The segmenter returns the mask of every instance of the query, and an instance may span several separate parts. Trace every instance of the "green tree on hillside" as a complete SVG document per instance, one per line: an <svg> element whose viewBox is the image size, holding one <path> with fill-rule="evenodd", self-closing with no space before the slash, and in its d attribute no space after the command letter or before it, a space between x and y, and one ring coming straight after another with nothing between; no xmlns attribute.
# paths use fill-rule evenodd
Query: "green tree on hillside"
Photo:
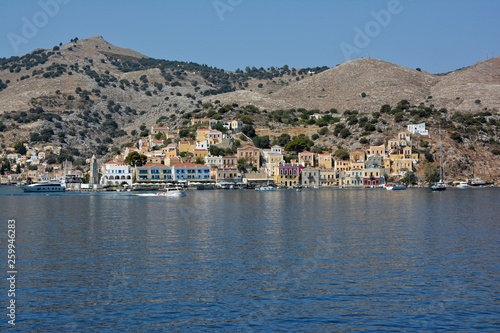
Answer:
<svg viewBox="0 0 500 333"><path fill-rule="evenodd" d="M244 125L241 130L243 134L244 134L250 138L251 139L253 139L256 135L257 137L255 130L253 126L249 125Z"/></svg>
<svg viewBox="0 0 500 333"><path fill-rule="evenodd" d="M139 153L135 151L129 153L125 160L126 163L132 166L142 166L146 164L147 160L147 156Z"/></svg>
<svg viewBox="0 0 500 333"><path fill-rule="evenodd" d="M407 171L409 172L406 172L404 177L400 180L401 182L407 185L411 184L415 184L419 181L418 180L416 176L412 171Z"/></svg>
<svg viewBox="0 0 500 333"><path fill-rule="evenodd" d="M24 146L24 142L20 141L18 142L16 142L14 146L14 151L19 154L24 155L26 154L26 147Z"/></svg>
<svg viewBox="0 0 500 333"><path fill-rule="evenodd" d="M269 148L269 142L270 144L269 136L257 136L252 139L252 140L255 146L259 148L264 149Z"/></svg>

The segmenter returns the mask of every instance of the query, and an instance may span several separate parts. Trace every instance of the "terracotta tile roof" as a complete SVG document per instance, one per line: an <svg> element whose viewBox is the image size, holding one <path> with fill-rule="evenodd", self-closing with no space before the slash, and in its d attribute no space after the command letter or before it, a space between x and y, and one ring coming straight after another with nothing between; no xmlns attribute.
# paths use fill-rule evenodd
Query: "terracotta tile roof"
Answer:
<svg viewBox="0 0 500 333"><path fill-rule="evenodd" d="M243 146L245 147L239 148L237 149L259 149L255 147L256 146L248 145Z"/></svg>
<svg viewBox="0 0 500 333"><path fill-rule="evenodd" d="M205 167L205 166L201 164L187 163L177 163L179 164L175 164L172 166L179 167Z"/></svg>
<svg viewBox="0 0 500 333"><path fill-rule="evenodd" d="M168 167L164 165L165 164L155 163L149 163L143 166L144 167Z"/></svg>

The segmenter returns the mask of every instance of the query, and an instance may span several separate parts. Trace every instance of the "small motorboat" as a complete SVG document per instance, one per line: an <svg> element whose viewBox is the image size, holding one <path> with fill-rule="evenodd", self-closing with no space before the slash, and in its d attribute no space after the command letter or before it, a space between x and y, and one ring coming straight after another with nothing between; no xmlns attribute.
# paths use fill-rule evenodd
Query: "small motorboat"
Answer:
<svg viewBox="0 0 500 333"><path fill-rule="evenodd" d="M182 197L187 196L187 195L184 188L178 187L165 187L156 193L157 196L177 197Z"/></svg>

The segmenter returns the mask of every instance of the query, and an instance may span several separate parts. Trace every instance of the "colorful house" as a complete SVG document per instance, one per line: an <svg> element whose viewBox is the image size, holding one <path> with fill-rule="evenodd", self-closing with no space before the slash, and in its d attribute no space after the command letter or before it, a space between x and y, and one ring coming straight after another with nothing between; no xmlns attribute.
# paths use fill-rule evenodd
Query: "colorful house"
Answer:
<svg viewBox="0 0 500 333"><path fill-rule="evenodd" d="M203 128L201 129L197 129L196 134L196 141L201 141L208 140L208 134L210 133L210 129Z"/></svg>
<svg viewBox="0 0 500 333"><path fill-rule="evenodd" d="M354 162L363 162L364 164L365 158L365 153L364 151L360 149L357 149L352 152L350 152L350 159L351 163Z"/></svg>
<svg viewBox="0 0 500 333"><path fill-rule="evenodd" d="M241 181L242 180L241 175L236 168L218 168L216 174L216 183L232 182L236 183Z"/></svg>
<svg viewBox="0 0 500 333"><path fill-rule="evenodd" d="M320 172L318 169L312 168L305 168L301 170L301 185L304 186L319 186L320 184Z"/></svg>
<svg viewBox="0 0 500 333"><path fill-rule="evenodd" d="M210 180L211 174L210 168L199 164L181 163L170 166L154 163L148 164L136 168L136 179L140 182L158 182L181 181L187 180L196 181L206 181Z"/></svg>
<svg viewBox="0 0 500 333"><path fill-rule="evenodd" d="M332 159L332 155L330 154L318 154L318 167L321 169L331 169L333 166Z"/></svg>
<svg viewBox="0 0 500 333"><path fill-rule="evenodd" d="M164 127L157 127L153 126L152 125L150 134L154 136L157 134L162 133L160 134L165 134L166 138L168 136L169 128L169 127L162 126Z"/></svg>
<svg viewBox="0 0 500 333"><path fill-rule="evenodd" d="M336 171L333 169L321 169L320 172L320 182L321 186L338 186L338 181L336 175Z"/></svg>
<svg viewBox="0 0 500 333"><path fill-rule="evenodd" d="M244 158L246 159L248 164L252 164L254 166L258 168L260 168L260 149L250 145L246 145L246 146L237 149L237 159Z"/></svg>
<svg viewBox="0 0 500 333"><path fill-rule="evenodd" d="M342 160L335 160L335 170L338 172L344 172L350 170L350 161Z"/></svg>
<svg viewBox="0 0 500 333"><path fill-rule="evenodd" d="M209 155L208 150L204 149L196 149L193 151L193 155L194 159L198 159L199 158L205 160L205 158Z"/></svg>
<svg viewBox="0 0 500 333"><path fill-rule="evenodd" d="M364 170L360 169L352 169L349 171L345 172L345 185L349 187L358 187L363 186Z"/></svg>
<svg viewBox="0 0 500 333"><path fill-rule="evenodd" d="M298 164L294 164L280 163L278 166L278 172L275 178L275 184L283 187L287 187L298 186L300 183L300 170L302 169Z"/></svg>
<svg viewBox="0 0 500 333"><path fill-rule="evenodd" d="M370 146L369 150L368 151L368 156L378 155L379 156L385 156L385 146L383 145L379 145L381 146Z"/></svg>
<svg viewBox="0 0 500 333"><path fill-rule="evenodd" d="M236 167L237 165L237 157L233 155L229 155L231 156L223 156L222 159L222 167L227 168Z"/></svg>
<svg viewBox="0 0 500 333"><path fill-rule="evenodd" d="M196 146L191 144L189 141L180 141L179 144L179 151L180 153L185 152L187 152L192 153Z"/></svg>
<svg viewBox="0 0 500 333"><path fill-rule="evenodd" d="M369 168L364 170L363 185L364 186L379 186L380 184L380 170L376 168Z"/></svg>
<svg viewBox="0 0 500 333"><path fill-rule="evenodd" d="M313 167L315 166L315 162L314 157L315 159L315 154L311 152L307 151L304 151L298 154L298 160L300 165L304 167Z"/></svg>

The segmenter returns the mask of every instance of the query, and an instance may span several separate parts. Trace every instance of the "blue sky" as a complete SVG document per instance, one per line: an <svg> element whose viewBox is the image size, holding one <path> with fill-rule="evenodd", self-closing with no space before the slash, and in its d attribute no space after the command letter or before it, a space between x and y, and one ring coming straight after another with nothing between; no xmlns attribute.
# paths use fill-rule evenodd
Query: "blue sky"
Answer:
<svg viewBox="0 0 500 333"><path fill-rule="evenodd" d="M363 57L377 58L411 68L419 68L434 73L446 72L500 55L500 1L496 0L298 0L157 0L142 1L122 0L22 0L0 0L0 58L21 55L37 48L48 48L76 37L80 39L99 35L114 45L132 49L151 57L170 60L191 61L228 70L243 69L247 66L265 67L288 65L297 68L324 66L332 67L347 60Z"/></svg>

